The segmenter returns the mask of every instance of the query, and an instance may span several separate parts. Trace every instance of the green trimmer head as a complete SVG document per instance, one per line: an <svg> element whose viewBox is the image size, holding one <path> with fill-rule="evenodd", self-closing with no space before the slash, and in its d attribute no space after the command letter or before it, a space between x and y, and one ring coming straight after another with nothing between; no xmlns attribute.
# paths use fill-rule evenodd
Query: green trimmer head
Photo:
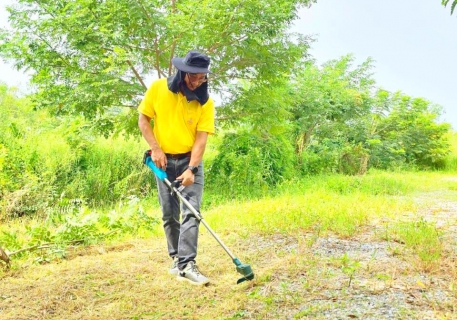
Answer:
<svg viewBox="0 0 457 320"><path fill-rule="evenodd" d="M254 274L250 265L248 264L243 264L236 258L232 260L236 266L236 268L237 272L244 276L243 277L239 279L238 278L237 284L239 284L247 280L253 280L254 278Z"/></svg>

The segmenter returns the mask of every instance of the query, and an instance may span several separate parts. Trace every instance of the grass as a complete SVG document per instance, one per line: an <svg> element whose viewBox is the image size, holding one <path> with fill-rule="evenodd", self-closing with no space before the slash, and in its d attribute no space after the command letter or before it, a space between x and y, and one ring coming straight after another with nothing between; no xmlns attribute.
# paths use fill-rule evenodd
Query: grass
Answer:
<svg viewBox="0 0 457 320"><path fill-rule="evenodd" d="M361 194L343 195L330 192L330 193L317 190L301 195L286 195L274 198L236 203L229 203L208 211L206 219L212 224L216 223L226 229L236 230L241 234L257 233L262 234L269 234L277 232L290 234L302 230L312 230L317 229L323 232L331 231L344 237L350 237L357 233L358 228L364 225L374 217L394 215L403 210L411 210L415 205L409 200L395 200Z"/></svg>
<svg viewBox="0 0 457 320"><path fill-rule="evenodd" d="M437 261L441 256L443 246L440 240L440 236L441 232L432 224L421 219L421 220L413 222L399 222L393 234L408 247L413 249L417 253L421 260L426 262Z"/></svg>
<svg viewBox="0 0 457 320"><path fill-rule="evenodd" d="M444 168L447 172L451 172L456 173L457 171L457 132L450 132L448 133L448 137L450 144L450 153L444 160Z"/></svg>
<svg viewBox="0 0 457 320"><path fill-rule="evenodd" d="M162 228L159 224L146 231L138 227L138 221L133 225L142 237L127 231L123 236L75 247L67 246L65 258L36 259L47 255L46 249L32 252L15 259L11 269L0 271L0 318L5 319L257 319L293 319L349 317L369 318L369 310L374 310L376 318L383 318L382 310L387 308L395 318L421 317L450 319L457 310L457 260L455 248L455 233L437 223L443 217L457 219L455 212L442 204L457 205L457 182L452 175L438 172L412 173L372 172L364 177L320 176L282 184L262 197L246 200L224 199L204 199L214 204L202 211L204 218L242 262L251 264L256 276L254 281L236 285L237 276L233 263L202 226L201 231L198 261L200 267L212 280L212 285L202 288L194 288L175 281L166 271L169 265ZM35 238L42 237L41 221L27 221L28 233L24 224L15 220L0 229L14 236L8 241L31 241L30 226L36 227ZM147 199L141 205L148 204L147 217L160 217L155 200ZM122 207L130 214L139 209L137 202L116 208L116 216L122 216ZM94 224L99 228L106 228L105 220L109 212L100 212ZM403 297L413 297L414 303L405 303ZM118 220L130 228L128 221Z"/></svg>

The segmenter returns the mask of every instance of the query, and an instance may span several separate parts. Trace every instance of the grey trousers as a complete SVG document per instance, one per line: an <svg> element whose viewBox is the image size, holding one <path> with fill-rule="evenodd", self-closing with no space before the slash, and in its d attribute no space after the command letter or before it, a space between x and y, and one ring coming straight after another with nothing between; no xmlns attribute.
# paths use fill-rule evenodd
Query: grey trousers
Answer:
<svg viewBox="0 0 457 320"><path fill-rule="evenodd" d="M179 198L175 195L171 195L170 191L164 182L156 178L158 189L159 202L161 206L163 225L167 241L168 252L171 257L178 257L178 267L181 271L190 261L195 261L197 255L197 251L199 227L199 221L189 209L184 204L180 203ZM201 204L204 183L203 164L200 163L198 172L195 176L195 183L184 188L181 193L198 212ZM188 168L190 157L180 159L176 159L168 158L166 171L168 180L172 182ZM179 219L182 214L182 221Z"/></svg>

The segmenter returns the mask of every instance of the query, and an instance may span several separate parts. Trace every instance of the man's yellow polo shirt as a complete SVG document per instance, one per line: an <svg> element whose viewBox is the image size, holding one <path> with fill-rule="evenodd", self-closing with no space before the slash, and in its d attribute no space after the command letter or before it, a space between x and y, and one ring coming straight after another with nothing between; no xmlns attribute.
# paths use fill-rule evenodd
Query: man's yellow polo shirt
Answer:
<svg viewBox="0 0 457 320"><path fill-rule="evenodd" d="M191 151L196 138L197 131L207 132L212 135L215 131L215 125L214 123L215 111L214 101L210 98L203 106L196 99L188 103L186 98L181 92L175 93L169 90L166 77L152 83L138 109L140 113L154 119L154 135L160 147L164 153L177 154L186 153Z"/></svg>

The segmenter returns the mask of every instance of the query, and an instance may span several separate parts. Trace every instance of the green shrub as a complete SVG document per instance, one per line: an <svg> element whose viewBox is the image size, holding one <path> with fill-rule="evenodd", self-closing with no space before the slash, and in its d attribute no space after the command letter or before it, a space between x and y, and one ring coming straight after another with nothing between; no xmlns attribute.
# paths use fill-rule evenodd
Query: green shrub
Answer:
<svg viewBox="0 0 457 320"><path fill-rule="evenodd" d="M448 138L451 146L451 153L447 155L443 162L442 169L449 172L457 172L457 133L453 132L448 134Z"/></svg>
<svg viewBox="0 0 457 320"><path fill-rule="evenodd" d="M378 168L390 166L389 164L397 162L399 158L410 166L411 165L422 169L439 168L444 164L443 160L450 152L448 137L450 130L450 123L437 123L441 112L441 108L422 98L412 98L397 92L393 99L392 109L386 117L382 118L378 126L378 137L382 142L382 147L377 151L373 149L371 153L383 166Z"/></svg>
<svg viewBox="0 0 457 320"><path fill-rule="evenodd" d="M128 196L148 194L155 185L153 175L143 167L141 160L144 148L139 140L127 139L121 136L107 139L97 138L81 117L51 117L44 111L37 111L25 100L21 100L0 85L0 100L3 104L0 113L0 220L24 216L44 215L64 199L83 199L86 203L94 205L111 205Z"/></svg>
<svg viewBox="0 0 457 320"><path fill-rule="evenodd" d="M155 189L155 181L152 174L142 163L142 157L144 148L138 140L119 138L98 138L94 143L86 147L81 153L74 167L75 175L64 190L67 198L82 198L86 200L88 204L96 206L112 205L124 197L132 195L147 195L150 191Z"/></svg>
<svg viewBox="0 0 457 320"><path fill-rule="evenodd" d="M219 190L219 192L226 191L228 195L238 194L243 195L252 194L265 190L292 176L296 162L293 148L290 142L284 136L259 136L249 130L243 129L236 133L229 133L225 134L218 148L218 153L211 162L207 171L207 180L209 185Z"/></svg>
<svg viewBox="0 0 457 320"><path fill-rule="evenodd" d="M352 175L361 174L359 175L365 174L367 170L368 160L368 154L367 150L363 147L361 143L354 145L347 143L343 149L342 152L339 163L339 173Z"/></svg>
<svg viewBox="0 0 457 320"><path fill-rule="evenodd" d="M301 159L300 170L303 175L315 175L327 173L336 173L338 169L338 164L339 154L336 150L325 147L319 149L312 147L303 152Z"/></svg>
<svg viewBox="0 0 457 320"><path fill-rule="evenodd" d="M451 156L449 156L445 159L443 167L443 170L450 172L457 172L457 156L453 155Z"/></svg>
<svg viewBox="0 0 457 320"><path fill-rule="evenodd" d="M160 220L145 213L138 197L132 196L121 200L116 207L108 211L96 211L90 210L82 204L69 210L62 210L58 208L49 211L46 220L36 219L28 219L23 222L0 227L0 246L12 252L21 250L15 257L29 254L35 247L44 246L38 253L41 257L36 262L46 262L54 258L65 258L66 247L71 244L85 244L96 243L126 236L135 236L154 233Z"/></svg>
<svg viewBox="0 0 457 320"><path fill-rule="evenodd" d="M305 175L310 175L334 173L339 173L352 175L365 173L367 169L368 152L360 145L362 144L352 145L347 142L343 143L337 140L325 139L323 142L310 145L306 151L302 153L300 166L301 172Z"/></svg>

